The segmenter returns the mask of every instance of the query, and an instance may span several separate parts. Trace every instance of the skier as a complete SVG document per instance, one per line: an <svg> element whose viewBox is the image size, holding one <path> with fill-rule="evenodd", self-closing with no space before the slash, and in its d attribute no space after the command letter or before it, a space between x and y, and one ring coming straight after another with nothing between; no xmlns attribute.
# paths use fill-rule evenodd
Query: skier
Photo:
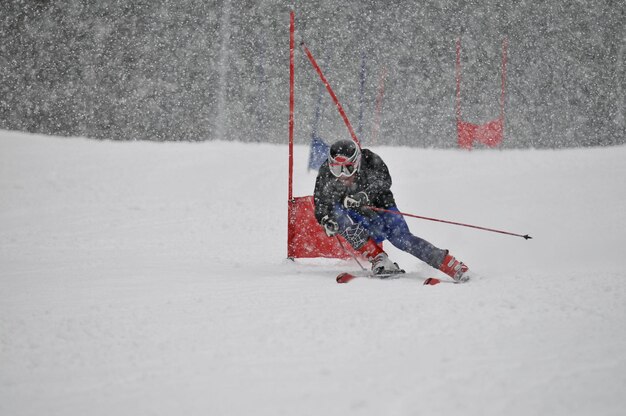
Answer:
<svg viewBox="0 0 626 416"><path fill-rule="evenodd" d="M404 273L396 263L392 262L379 244L386 240L401 250L409 253L433 267L443 272L459 283L469 280L468 267L449 254L448 250L438 248L411 233L403 217L398 214L367 209L369 206L399 212L391 189L392 180L386 165L378 155L368 149L361 149L351 140L339 140L330 147L327 160L322 164L317 175L314 193L315 217L330 238L338 233L344 236L351 246L371 262L374 275L385 276L398 273Z"/></svg>

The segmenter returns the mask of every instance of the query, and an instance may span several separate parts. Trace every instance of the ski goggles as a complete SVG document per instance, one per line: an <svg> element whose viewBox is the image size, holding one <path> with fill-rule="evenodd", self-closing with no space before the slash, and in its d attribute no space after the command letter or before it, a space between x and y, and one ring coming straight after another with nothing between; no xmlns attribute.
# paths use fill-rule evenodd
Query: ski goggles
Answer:
<svg viewBox="0 0 626 416"><path fill-rule="evenodd" d="M331 172L334 176L338 178L342 176L349 177L353 175L358 169L360 162L360 154L356 153L352 157L348 158L342 156L338 156L335 158L330 157L329 162L329 168Z"/></svg>

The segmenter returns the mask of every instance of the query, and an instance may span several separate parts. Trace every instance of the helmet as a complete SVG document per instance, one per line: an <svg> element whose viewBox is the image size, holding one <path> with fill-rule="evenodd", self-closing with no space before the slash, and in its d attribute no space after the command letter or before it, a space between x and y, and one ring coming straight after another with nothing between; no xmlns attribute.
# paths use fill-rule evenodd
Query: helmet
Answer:
<svg viewBox="0 0 626 416"><path fill-rule="evenodd" d="M342 176L349 177L359 170L361 158L361 151L354 141L350 140L341 140L334 143L329 150L328 162L331 173L338 178Z"/></svg>

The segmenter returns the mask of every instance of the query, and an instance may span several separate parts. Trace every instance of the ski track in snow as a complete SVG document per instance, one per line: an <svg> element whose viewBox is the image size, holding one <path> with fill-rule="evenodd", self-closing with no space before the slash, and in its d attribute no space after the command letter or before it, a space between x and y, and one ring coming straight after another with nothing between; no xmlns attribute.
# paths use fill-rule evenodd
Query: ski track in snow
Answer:
<svg viewBox="0 0 626 416"><path fill-rule="evenodd" d="M531 234L533 241L408 218L411 230L462 259L481 276L470 284L426 286L417 277L384 281L360 278L341 286L333 281L338 272L358 269L357 265L336 260L286 260L287 146L222 142L188 143L109 142L0 132L0 415L108 415L112 414L399 415L461 414L468 415L619 415L626 404L626 292L624 281L626 147L563 150L463 151L382 147L375 149L390 166L398 208L407 212ZM295 195L311 194L315 175L306 171L307 147L296 146ZM424 277L440 276L416 260L388 245L389 255L403 267Z"/></svg>

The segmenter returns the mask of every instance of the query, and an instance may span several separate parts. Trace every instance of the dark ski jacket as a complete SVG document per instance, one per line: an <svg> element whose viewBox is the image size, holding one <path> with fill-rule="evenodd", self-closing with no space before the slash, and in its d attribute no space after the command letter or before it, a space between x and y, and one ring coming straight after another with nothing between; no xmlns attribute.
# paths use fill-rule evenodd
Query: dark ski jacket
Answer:
<svg viewBox="0 0 626 416"><path fill-rule="evenodd" d="M318 222L326 215L331 216L335 204L342 204L345 197L362 191L366 193L370 201L370 205L380 208L388 208L395 205L394 196L390 189L392 182L387 166L378 155L367 149L362 149L361 164L352 184L347 186L343 183L330 172L327 159L320 167L316 181L314 193L315 215Z"/></svg>

